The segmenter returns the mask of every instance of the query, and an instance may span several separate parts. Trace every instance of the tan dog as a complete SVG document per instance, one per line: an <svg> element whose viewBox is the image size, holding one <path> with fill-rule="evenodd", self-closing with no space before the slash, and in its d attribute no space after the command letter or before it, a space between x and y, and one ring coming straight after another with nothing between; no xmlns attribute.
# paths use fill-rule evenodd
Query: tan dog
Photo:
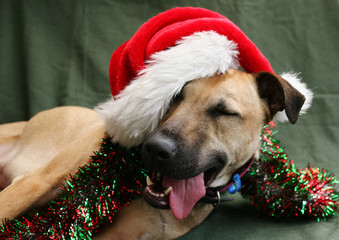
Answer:
<svg viewBox="0 0 339 240"><path fill-rule="evenodd" d="M129 207L120 211L113 224L109 224L103 228L95 238L100 239L172 239L183 235L202 222L213 209L213 205L193 200L194 208L187 211L185 200L173 198L172 203L179 205L178 209L171 205L171 210L160 210L151 206L159 207L159 203L166 190L176 191L175 187L168 186L163 182L180 181L184 183L193 182L202 174L202 183L195 184L200 188L212 188L226 185L236 171L247 163L258 151L260 134L263 126L270 121L277 112L285 109L287 117L294 124L306 98L279 76L264 72L256 74L250 74L231 69L225 74L189 82L178 97L174 99L169 110L154 133L143 144L142 153L146 166L157 174L148 180L153 181L145 192L147 203L141 198L133 201ZM29 209L45 204L56 196L61 184L82 165L86 163L93 151L98 150L101 139L104 135L105 127L95 111L79 107L61 107L40 113L27 122L0 125L0 155L1 173L0 218L13 218L19 216ZM159 191L158 195L150 194ZM175 218L185 218L180 221ZM156 184L160 186L155 190ZM191 194L189 189L187 194Z"/></svg>

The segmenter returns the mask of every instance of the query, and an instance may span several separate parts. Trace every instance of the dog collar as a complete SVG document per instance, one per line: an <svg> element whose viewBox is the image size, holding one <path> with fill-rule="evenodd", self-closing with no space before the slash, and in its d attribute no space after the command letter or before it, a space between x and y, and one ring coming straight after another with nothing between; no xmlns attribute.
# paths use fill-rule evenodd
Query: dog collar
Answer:
<svg viewBox="0 0 339 240"><path fill-rule="evenodd" d="M235 193L241 189L241 179L248 171L252 165L254 161L254 157L253 157L245 169L245 170L240 173L241 174L237 173L233 176L233 181L232 181L225 186L223 187L214 188L210 188L206 189L206 194L201 200L204 202L209 203L214 205L214 207L218 207L219 206L221 202L226 202L234 200L233 198L222 198L221 200L220 194L226 191L227 189L230 194L234 194Z"/></svg>

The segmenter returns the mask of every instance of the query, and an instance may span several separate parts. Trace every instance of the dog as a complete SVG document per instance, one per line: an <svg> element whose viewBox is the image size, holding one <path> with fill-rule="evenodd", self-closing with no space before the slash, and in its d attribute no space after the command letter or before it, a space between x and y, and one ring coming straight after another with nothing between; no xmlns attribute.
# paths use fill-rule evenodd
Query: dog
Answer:
<svg viewBox="0 0 339 240"><path fill-rule="evenodd" d="M148 185L143 198L133 200L129 206L119 211L112 223L106 225L95 235L93 239L174 239L183 235L202 222L213 209L213 205L199 201L206 188L215 188L226 185L235 173L248 164L251 158L258 156L260 136L263 126L272 120L277 112L285 110L287 117L292 124L296 123L305 97L280 76L266 72L251 74L230 68L226 73L189 81L170 104L170 108L152 134L143 142L141 152L145 165L153 174L147 179ZM104 122L95 111L80 107L60 107L37 114L27 122L8 123L0 126L0 188L0 219L17 217L34 207L39 207L56 197L62 183L81 166L87 163L92 152L99 149L101 140L106 131Z"/></svg>

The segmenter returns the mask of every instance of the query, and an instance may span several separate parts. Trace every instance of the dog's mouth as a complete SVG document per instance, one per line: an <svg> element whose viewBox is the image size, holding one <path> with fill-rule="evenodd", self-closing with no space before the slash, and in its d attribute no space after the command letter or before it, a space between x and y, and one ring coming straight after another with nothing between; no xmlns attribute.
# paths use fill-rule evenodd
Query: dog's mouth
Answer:
<svg viewBox="0 0 339 240"><path fill-rule="evenodd" d="M144 198L147 203L156 208L166 209L170 208L175 218L181 220L187 217L196 203L205 196L207 186L213 181L217 174L218 170L215 168L210 168L210 169L195 176L190 178L184 179L176 179L168 177L156 171L152 172L151 176L147 176L147 186L144 191Z"/></svg>

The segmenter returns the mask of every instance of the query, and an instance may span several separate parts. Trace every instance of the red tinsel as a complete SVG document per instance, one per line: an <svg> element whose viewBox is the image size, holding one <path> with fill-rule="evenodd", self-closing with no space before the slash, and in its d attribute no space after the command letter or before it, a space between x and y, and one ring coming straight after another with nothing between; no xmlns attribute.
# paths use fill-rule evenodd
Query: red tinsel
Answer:
<svg viewBox="0 0 339 240"><path fill-rule="evenodd" d="M335 189L336 179L334 175L323 169L309 167L305 169L297 169L293 161L288 161L287 155L279 144L279 141L272 136L276 133L271 130L275 125L267 125L262 132L262 138L261 153L258 161L253 164L248 174L243 177L244 186L241 192L243 196L251 200L253 205L262 212L271 216L280 217L297 217L301 216L312 217L325 220L329 217L335 215L339 209L339 202L338 194Z"/></svg>

